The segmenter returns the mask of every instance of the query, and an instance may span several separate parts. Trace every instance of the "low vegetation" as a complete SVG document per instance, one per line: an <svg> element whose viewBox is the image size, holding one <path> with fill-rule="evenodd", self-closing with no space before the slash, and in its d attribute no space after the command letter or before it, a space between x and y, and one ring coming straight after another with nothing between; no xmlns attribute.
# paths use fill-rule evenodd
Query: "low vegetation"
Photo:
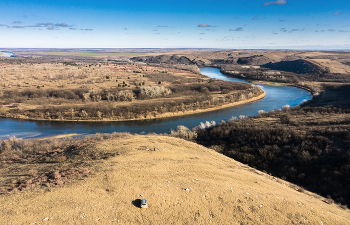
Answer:
<svg viewBox="0 0 350 225"><path fill-rule="evenodd" d="M137 53L119 52L97 52L87 51L81 52L76 51L72 52L37 52L33 54L41 55L45 55L64 56L74 56L93 57L104 57L123 56L127 56L144 55L144 53Z"/></svg>
<svg viewBox="0 0 350 225"><path fill-rule="evenodd" d="M78 178L83 175L88 175L92 160L105 159L114 156L119 152L107 151L95 151L93 147L94 143L113 138L120 138L129 134L117 133L111 134L99 134L86 136L82 138L47 139L43 140L38 139L28 140L24 140L13 137L9 137L8 139L0 140L0 172L1 176L0 183L0 194L6 194L42 186L48 187L62 184L65 182L70 182L71 179Z"/></svg>

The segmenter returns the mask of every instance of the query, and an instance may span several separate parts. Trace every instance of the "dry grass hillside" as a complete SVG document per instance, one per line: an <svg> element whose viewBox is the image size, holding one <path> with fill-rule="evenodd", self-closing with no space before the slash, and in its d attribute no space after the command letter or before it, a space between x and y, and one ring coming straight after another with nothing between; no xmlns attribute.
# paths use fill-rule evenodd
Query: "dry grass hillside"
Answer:
<svg viewBox="0 0 350 225"><path fill-rule="evenodd" d="M2 224L142 224L329 224L349 224L350 218L350 211L339 207L316 195L305 191L291 184L267 175L209 149L194 143L172 137L151 135L145 136L123 134L106 140L93 142L81 148L80 154L68 156L62 165L83 163L91 173L69 182L65 180L59 184L47 187L39 186L26 190L0 195L0 220ZM141 198L148 198L148 209L139 208L138 203ZM11 169L6 173L2 170L2 177L11 176ZM25 176L13 172L12 177ZM44 165L32 163L31 168ZM108 157L90 157L101 154Z"/></svg>

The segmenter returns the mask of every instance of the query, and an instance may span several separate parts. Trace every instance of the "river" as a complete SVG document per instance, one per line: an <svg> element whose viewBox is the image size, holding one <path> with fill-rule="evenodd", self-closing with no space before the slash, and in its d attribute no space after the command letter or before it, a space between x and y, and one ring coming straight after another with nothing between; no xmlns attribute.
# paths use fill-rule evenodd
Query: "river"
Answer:
<svg viewBox="0 0 350 225"><path fill-rule="evenodd" d="M221 122L222 120L226 121L233 117L238 117L242 115L250 116L257 115L258 110L271 111L275 109L280 109L285 105L295 106L300 105L303 101L312 99L311 94L307 91L295 87L281 86L261 85L267 94L265 98L254 102L234 107L204 113L177 117L138 121L114 122L70 122L48 121L35 121L0 118L0 138L6 138L9 136L14 136L18 138L32 138L52 136L56 135L73 133L84 134L106 133L119 132L126 132L142 134L151 133L169 133L171 129L175 129L179 125L183 125L187 127L192 128L200 124L200 122L211 121ZM200 68L201 73L209 77L219 79L233 81L248 82L240 79L232 78L223 75L218 68Z"/></svg>
<svg viewBox="0 0 350 225"><path fill-rule="evenodd" d="M13 54L13 52L0 52L4 54L0 54L0 57L11 57Z"/></svg>

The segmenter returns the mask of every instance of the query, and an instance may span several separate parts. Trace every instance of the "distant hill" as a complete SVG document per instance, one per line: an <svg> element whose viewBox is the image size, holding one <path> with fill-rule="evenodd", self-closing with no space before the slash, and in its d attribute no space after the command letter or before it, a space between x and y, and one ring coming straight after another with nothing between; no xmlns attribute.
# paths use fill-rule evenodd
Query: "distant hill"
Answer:
<svg viewBox="0 0 350 225"><path fill-rule="evenodd" d="M321 67L314 64L308 61L300 59L296 60L290 61L282 61L274 63L269 63L262 65L262 67L274 70L279 70L288 72L292 72L298 74L321 74L325 72Z"/></svg>
<svg viewBox="0 0 350 225"><path fill-rule="evenodd" d="M175 64L179 64L194 65L195 63L193 62L188 58L184 56L172 55L156 55L158 56L154 56L134 57L129 60L131 60L136 62L155 63L159 64L157 63Z"/></svg>
<svg viewBox="0 0 350 225"><path fill-rule="evenodd" d="M255 56L244 57L240 57L237 61L238 64L247 65L260 65L265 64L271 62L271 60L267 57L263 55L253 55Z"/></svg>

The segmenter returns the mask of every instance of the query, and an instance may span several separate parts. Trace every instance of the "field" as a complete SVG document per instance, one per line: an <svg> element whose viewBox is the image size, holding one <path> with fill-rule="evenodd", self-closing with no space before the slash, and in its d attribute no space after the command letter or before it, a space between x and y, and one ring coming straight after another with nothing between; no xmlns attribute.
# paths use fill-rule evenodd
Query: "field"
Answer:
<svg viewBox="0 0 350 225"><path fill-rule="evenodd" d="M27 163L13 160L11 164L7 160L1 162L1 184L6 179L14 186L27 182L25 190L12 190L10 194L0 195L0 205L4 206L0 211L0 219L5 224L62 224L71 223L80 224L109 223L132 224L165 224L171 221L176 224L346 224L350 221L350 212L330 202L326 199L304 190L299 187L256 170L204 147L184 140L163 136L135 136L127 134L114 134L83 140L84 145L77 144L72 147L60 146L61 152L57 152L56 148L48 149L52 156L46 155L48 161L45 164L33 161ZM28 183L30 177L36 177L49 172L49 180L42 184ZM141 197L148 199L148 209L138 208ZM75 177L64 171L75 171L75 167L83 167L81 175L77 172ZM34 176L27 173L26 166L38 171ZM56 161L57 156L66 156L65 160L60 162ZM1 157L8 156L9 152L2 152ZM19 159L24 156L18 152ZM52 154L56 151L57 155Z"/></svg>
<svg viewBox="0 0 350 225"><path fill-rule="evenodd" d="M79 52L73 51L75 52L35 52L35 54L40 55L45 55L64 56L73 56L92 57L106 57L125 56L130 56L145 55L145 53L137 53L119 52L88 52L90 51Z"/></svg>
<svg viewBox="0 0 350 225"><path fill-rule="evenodd" d="M0 60L0 115L4 117L44 120L131 120L167 117L196 113L241 104L264 97L264 92L258 87L247 84L219 81L214 80L200 74L197 66L185 65L178 65L163 67L155 65L109 62L95 60L94 63L89 63L85 60L81 61L39 62L31 59L20 60L14 59Z"/></svg>

